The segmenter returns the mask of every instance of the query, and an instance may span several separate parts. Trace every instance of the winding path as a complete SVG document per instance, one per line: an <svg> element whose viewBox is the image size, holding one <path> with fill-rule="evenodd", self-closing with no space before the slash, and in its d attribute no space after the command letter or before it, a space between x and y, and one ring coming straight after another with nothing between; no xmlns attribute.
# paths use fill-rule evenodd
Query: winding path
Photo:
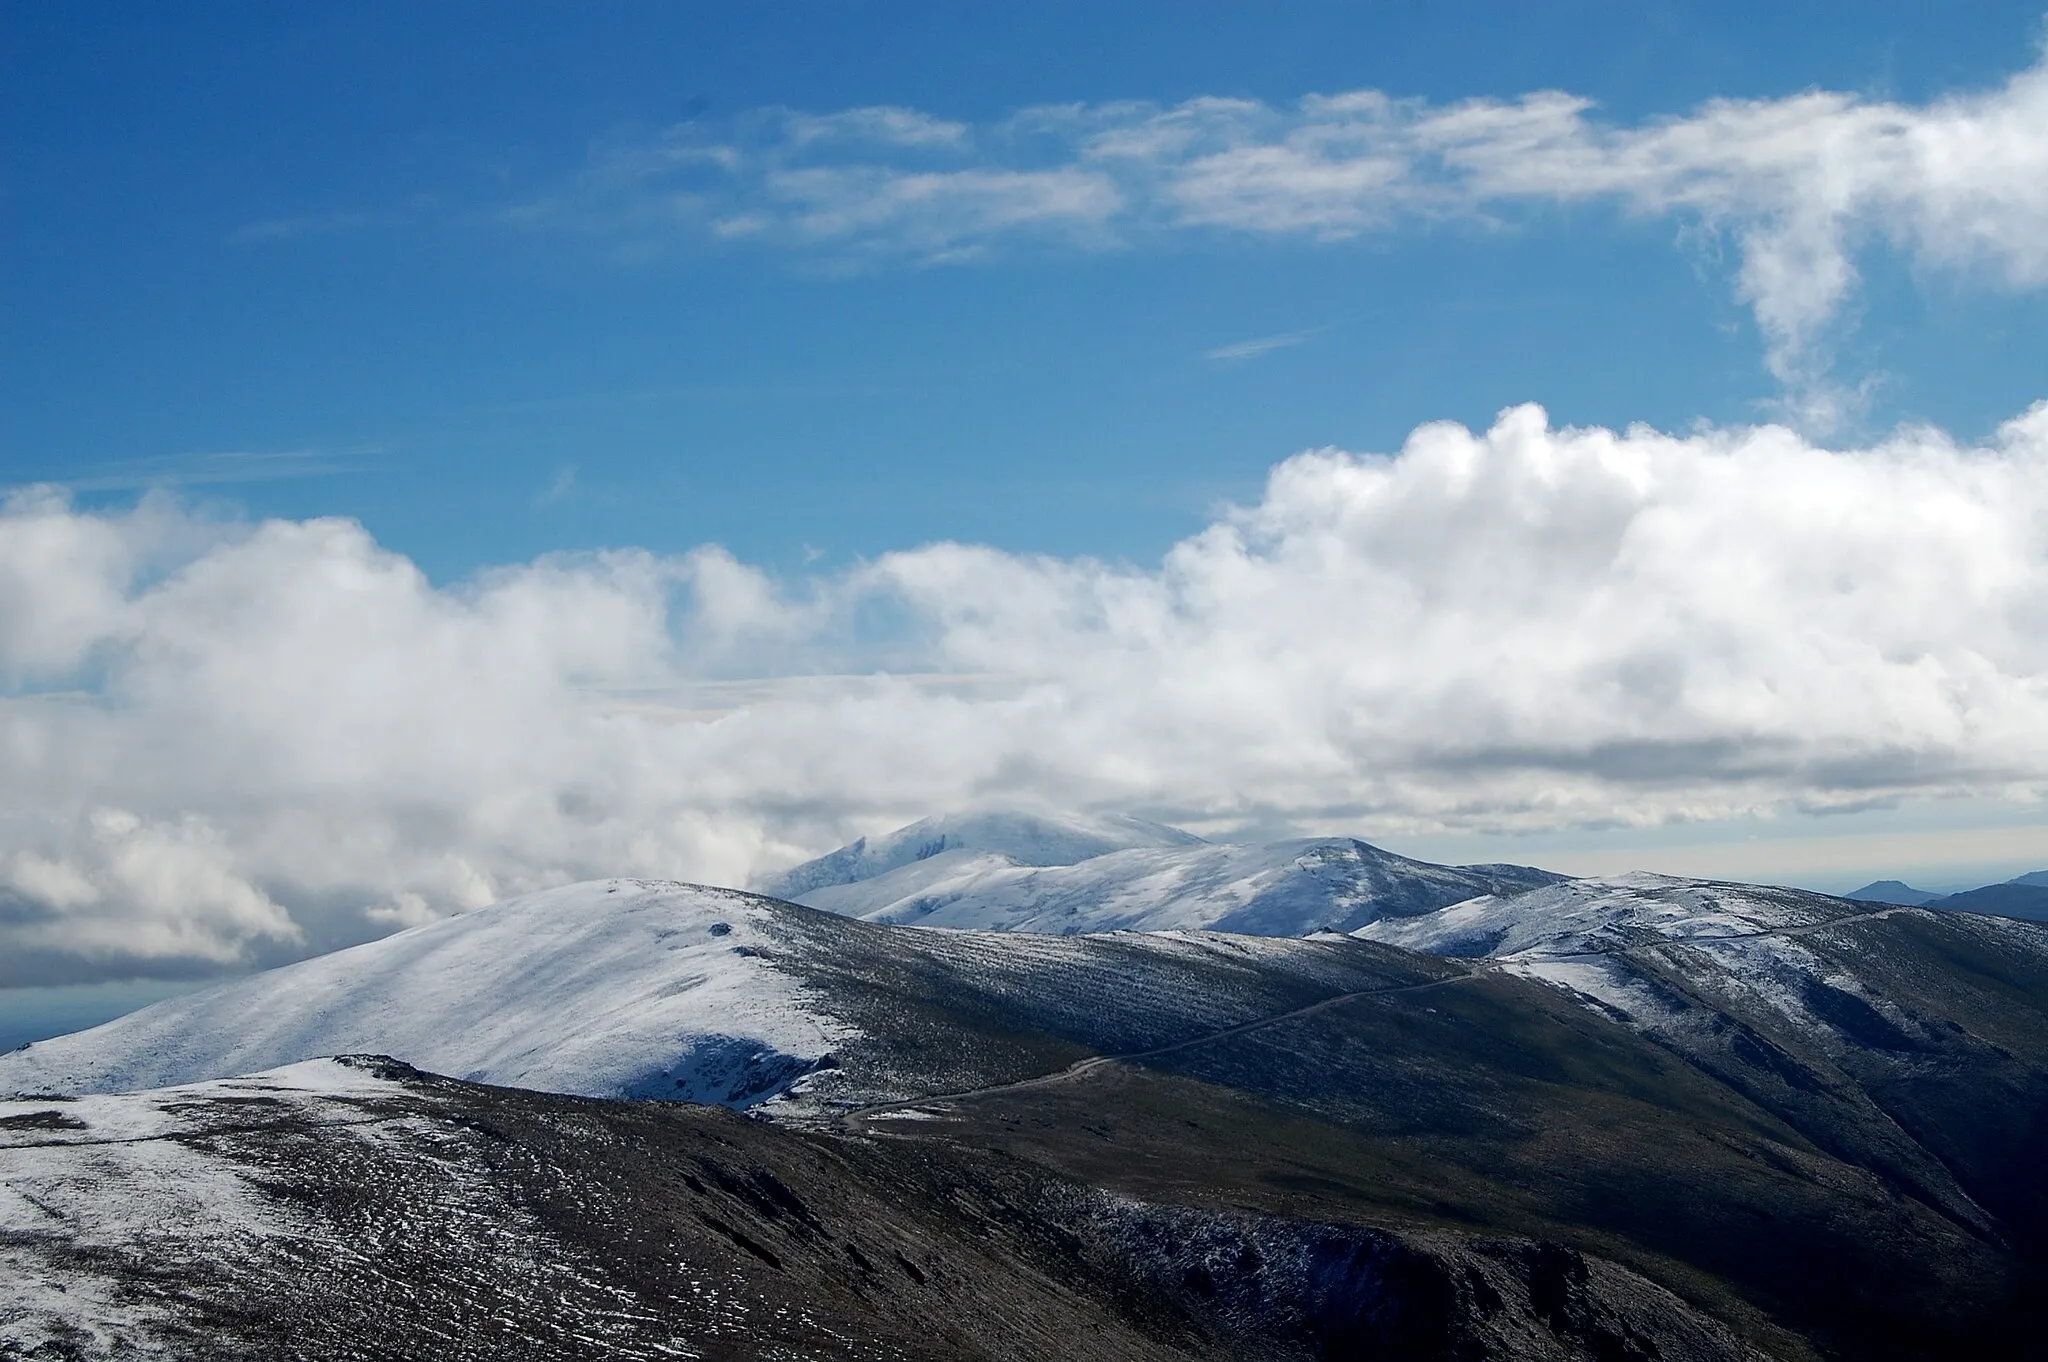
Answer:
<svg viewBox="0 0 2048 1362"><path fill-rule="evenodd" d="M864 1123L898 1112L914 1111L998 1094L1028 1090L1072 1081L1107 1064L1141 1061L1204 1046L1314 1014L1358 1000L1410 994L1470 981L1488 973L1486 965L1451 961L1463 972L1417 983L1338 994L1304 1006L1141 1051L1091 1056L1056 1072L959 1091L862 1106L837 1114L836 1121L847 1133L872 1134Z"/></svg>
<svg viewBox="0 0 2048 1362"><path fill-rule="evenodd" d="M1466 961L1440 957L1464 972L1424 982L1339 994L1305 1006L1148 1049L1112 1055L1092 1055L1056 1072L981 1087L856 1107L837 1114L834 1121L848 1133L873 1134L867 1123L894 1113L923 1111L997 1094L1025 1091L1070 1082L1111 1063L1138 1062L1219 1042L1359 1000L1408 994L1470 981L1490 974L1497 967L1491 960ZM1907 906L1894 906L1866 913L1851 913L1819 922L1708 937L1634 943L1608 950L1535 956L1542 960L1586 958L1777 936L1797 936L1855 922L1876 920L1923 910Z"/></svg>

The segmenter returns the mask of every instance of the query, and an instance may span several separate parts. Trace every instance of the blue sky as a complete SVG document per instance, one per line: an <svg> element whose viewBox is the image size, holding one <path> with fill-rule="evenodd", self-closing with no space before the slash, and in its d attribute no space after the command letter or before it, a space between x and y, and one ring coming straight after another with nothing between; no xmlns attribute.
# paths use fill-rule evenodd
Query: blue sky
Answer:
<svg viewBox="0 0 2048 1362"><path fill-rule="evenodd" d="M1637 867L1843 888L1886 874L1957 887L2048 865L2048 62L2042 4L435 4L63 6L0 4L0 988L177 980L283 960L572 878L633 873L735 883L937 810L996 805L1134 811L1226 837L1353 832L1439 860L1525 860L1588 873Z"/></svg>
<svg viewBox="0 0 2048 1362"><path fill-rule="evenodd" d="M1834 89L1908 101L1993 85L2027 64L2042 27L2038 5L682 5L8 6L4 78L6 144L4 458L8 481L59 480L116 499L142 481L182 481L262 515L348 514L442 580L558 547L729 545L745 559L785 568L944 538L1147 561L1204 522L1216 501L1254 497L1269 465L1303 447L1390 448L1427 419L1485 424L1500 407L1536 399L1562 423L1754 421L1777 393L1725 271L1671 222L1596 205L1521 212L1505 225L1425 224L1339 242L1190 237L1097 251L1022 242L974 265L871 264L848 270L827 254L652 234L625 222L532 227L506 215L571 183L599 149L688 122L717 127L775 105L814 113L885 104L978 124L1043 104L1231 96L1274 102L1368 86L1439 103L1553 88L1588 96L1618 123L1686 113L1704 100ZM1945 276L1923 288L1879 251L1843 364L1885 378L1867 420L1924 419L1976 436L2033 400L2048 327L2037 304ZM1294 334L1301 343L1235 362L1203 355L1243 341Z"/></svg>

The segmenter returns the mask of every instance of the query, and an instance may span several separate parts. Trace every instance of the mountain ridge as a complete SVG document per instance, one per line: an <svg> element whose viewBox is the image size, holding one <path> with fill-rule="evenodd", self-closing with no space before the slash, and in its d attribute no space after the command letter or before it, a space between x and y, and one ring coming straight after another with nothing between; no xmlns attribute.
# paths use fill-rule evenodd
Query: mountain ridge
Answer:
<svg viewBox="0 0 2048 1362"><path fill-rule="evenodd" d="M859 921L755 894L663 881L607 880L549 890L157 1004L102 1026L0 1055L0 1091L104 1092L214 1079L338 1053L383 1053L451 1077L586 1096L684 1099L738 1107L916 1096L924 1083L960 1087L975 1077L1021 1075L1075 1046L1126 1048L1215 1029L1393 977L1427 977L1435 968L1427 958L1337 942L1195 933L1076 935L923 931ZM1152 999L1158 1030L1119 1033L1103 1027L1102 1001ZM975 1037L959 1028L994 1009L1009 1030L1028 1017L1041 1038ZM953 1055L927 1035L951 1027ZM945 999L943 1016L927 1017L933 995Z"/></svg>
<svg viewBox="0 0 2048 1362"><path fill-rule="evenodd" d="M967 929L1063 933L1117 930L1199 929L1284 936L1353 928L1378 916L1423 913L1474 896L1537 888L1567 877L1530 867L1506 865L1444 866L1400 856L1353 837L1304 838L1264 844L1207 842L1162 826L1129 819L1131 837L1152 837L1150 844L1094 851L1077 839L1055 845L1072 860L1054 861L1048 849L1029 861L1012 853L1020 838L1013 835L956 836L945 831L954 824L935 819L900 829L873 849L859 841L762 883L761 889L810 906L870 921ZM986 815L997 834L1009 834L1019 815Z"/></svg>
<svg viewBox="0 0 2048 1362"><path fill-rule="evenodd" d="M2002 882L1945 894L1922 890L1895 880L1880 880L1849 892L1845 897L1857 900L1942 908L1951 911L1971 912L2048 922L2048 871L2035 871Z"/></svg>
<svg viewBox="0 0 2048 1362"><path fill-rule="evenodd" d="M273 1316L416 1345L447 1319L530 1321L563 1341L593 1322L709 1357L747 1357L760 1331L809 1356L873 1356L880 1337L905 1356L1033 1356L1001 1322L1023 1309L1105 1342L1102 1356L1347 1359L1361 1348L1435 1362L1464 1337L1502 1354L1595 1362L1683 1358L2024 1358L2047 1329L2048 1193L2038 1175L2038 1131L2048 1127L2048 930L2005 919L1868 905L1808 893L1641 875L1572 882L1307 939L1184 932L1061 935L927 930L870 923L736 891L632 880L578 885L337 954L328 970L388 964L347 987L421 1057L485 1058L492 1081L584 1069L611 1084L608 1100L397 1074L400 1093L312 1099L219 1078L214 1088L0 1104L0 1267L52 1287L38 1299L64 1321L170 1281L140 1332L206 1303L205 1329L267 1329ZM364 1019L287 969L282 986L219 993L182 1019L217 1068L283 1038L311 1046L362 1037ZM189 1155L192 1186L291 1191L283 1242L393 1245L330 1291L269 1253L271 1213L242 1193L146 1224L102 1223L179 1186ZM177 1056L174 1031L132 1022L0 1058L0 1088L112 1071L88 1051ZM676 1063L710 1036L753 1047L718 1074ZM772 1022L796 1008L808 1035L747 1035L746 1006ZM620 1095L726 1098L742 1114ZM541 1304L509 1261L549 1265ZM149 1137L135 1144L84 1145L101 1127ZM272 1034L219 1037L294 1008ZM233 1245L234 1272L213 1272L210 1245ZM201 1128L141 1129L150 1110ZM1397 934L1462 960L1371 939Z"/></svg>
<svg viewBox="0 0 2048 1362"><path fill-rule="evenodd" d="M858 882L950 852L969 851L995 856L1018 866L1062 865L1133 847L1199 845L1205 840L1189 832L1128 815L1037 814L1009 810L934 815L872 839L864 837L817 858L759 879L751 888L768 896L795 900L814 890Z"/></svg>

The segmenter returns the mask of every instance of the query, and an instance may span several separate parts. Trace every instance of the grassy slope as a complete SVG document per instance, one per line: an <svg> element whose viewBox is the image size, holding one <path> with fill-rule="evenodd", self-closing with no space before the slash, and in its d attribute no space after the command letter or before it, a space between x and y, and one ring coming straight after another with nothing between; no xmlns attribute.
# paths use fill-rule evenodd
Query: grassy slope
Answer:
<svg viewBox="0 0 2048 1362"><path fill-rule="evenodd" d="M1332 1217L1413 1230L1451 1227L1556 1238L1629 1264L1745 1328L1761 1344L1786 1351L1785 1327L1857 1357L2023 1356L2042 1321L2025 1297L2036 1277L2017 1225L1985 1233L1946 1215L1884 1172L1839 1157L1840 1131L1823 1142L1703 1069L1537 985L1499 978L1354 1002L1287 1024L1058 1086L959 1103L954 1126L929 1126L930 1136L999 1147L1089 1181L1150 1197ZM1957 1066L1872 1084L1878 1096L1944 1139L1971 1127L1991 1145L1975 1162L1988 1170L2009 1162L2044 1109L2035 1059L2032 1080L1996 1089L2021 1108L1997 1139L1972 1115L1995 1076ZM1844 1106L1822 1115L1889 1124L1889 1116ZM1990 1204L2020 1216L2024 1190ZM2014 984L2010 961L1986 963L1994 978Z"/></svg>

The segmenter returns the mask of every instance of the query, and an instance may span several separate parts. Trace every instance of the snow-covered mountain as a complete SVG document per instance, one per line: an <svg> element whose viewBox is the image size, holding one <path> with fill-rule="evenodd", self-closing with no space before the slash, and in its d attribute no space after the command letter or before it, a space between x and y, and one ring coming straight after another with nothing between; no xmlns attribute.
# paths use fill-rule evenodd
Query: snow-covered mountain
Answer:
<svg viewBox="0 0 2048 1362"><path fill-rule="evenodd" d="M1924 1113L1947 1101L1964 1110L1979 1098L1938 1093L1959 1073L2012 1074L2011 1083L2034 1083L2032 1061L2014 1062L2041 1046L2048 993L2048 927L2001 917L1849 900L1804 891L1639 874L1566 882L1517 896L1476 899L1423 917L1367 924L1355 937L1443 955L1490 960L1494 970L1559 988L1587 1008L1651 1038L1842 1155L1880 1170L1908 1193L1981 1232L1985 1224L1970 1192L1950 1172L1960 1158L1952 1133L1919 1130ZM2048 1113L1993 1101L1974 1120L2025 1125ZM1918 1114L1900 1114L1896 1094L1910 1091Z"/></svg>
<svg viewBox="0 0 2048 1362"><path fill-rule="evenodd" d="M258 1071L312 1058L347 1053L389 1053L428 1070L484 1082L595 1095L674 1095L677 1081L696 1100L744 1102L752 1078L771 1091L803 1071L845 1038L849 1029L809 996L798 979L767 962L783 907L734 892L616 879L547 891L165 1001L94 1029L41 1042L0 1058L0 1091L123 1092Z"/></svg>
<svg viewBox="0 0 2048 1362"><path fill-rule="evenodd" d="M674 1098L740 1107L799 1095L815 1103L927 1092L1033 1070L1051 1044L1123 1050L1224 1027L1382 979L1391 953L1346 948L1347 943L1182 934L1068 937L922 931L865 923L748 893L658 881L609 880L546 891L157 1004L104 1025L0 1055L0 1091L118 1092L221 1078L335 1054L376 1053L467 1080L589 1096Z"/></svg>
<svg viewBox="0 0 2048 1362"><path fill-rule="evenodd" d="M1517 896L1478 898L1419 918L1374 922L1353 933L1360 938L1445 956L1490 959L1509 972L1565 988L1597 1007L1644 1030L1681 1039L1701 999L1720 999L1752 1020L1765 1015L1806 1035L1863 1044L1876 1029L1914 1025L1898 1007L1886 1022L1882 985L1860 978L1876 958L1853 947L1857 932L1899 914L1934 920L1933 910L1854 901L1806 891L1638 873L1561 883ZM1963 915L1941 916L1965 934L2001 934L2005 928Z"/></svg>
<svg viewBox="0 0 2048 1362"><path fill-rule="evenodd" d="M903 868L934 862L954 867L968 861L1020 866L1068 865L1112 852L1136 848L1181 847L1203 845L1203 839L1182 830L1126 815L1041 815L1012 811L935 815L873 840L865 838L761 881L753 887L766 895L802 902L815 890L864 882Z"/></svg>
<svg viewBox="0 0 2048 1362"><path fill-rule="evenodd" d="M1668 942L1733 942L1879 911L1873 906L1808 891L1701 880L1637 872L1623 875L1565 881L1517 895L1478 897L1422 916L1367 924L1353 935L1439 955L1508 959L1581 957Z"/></svg>
<svg viewBox="0 0 2048 1362"><path fill-rule="evenodd" d="M1415 861L1349 838L1300 839L1263 845L1206 843L1173 829L1128 820L1133 835L1153 839L1124 849L1093 850L1103 839L1038 835L1038 823L1015 815L990 815L973 835L952 830L960 820L931 820L893 834L872 848L858 841L762 887L797 902L869 921L982 930L1057 933L1127 930L1200 929L1294 937L1325 929L1344 931L1381 917L1422 913L1478 895L1509 894L1556 882L1564 877L1526 867L1495 865L1453 867Z"/></svg>
<svg viewBox="0 0 2048 1362"><path fill-rule="evenodd" d="M1638 873L1566 882L1516 896L1474 899L1422 917L1370 923L1352 936L1447 957L1488 960L1498 970L1565 989L1593 1009L1670 1043L1696 1061L1731 1046L1753 1058L1767 1048L1855 1065L1936 1053L1960 1034L1951 1023L1966 1011L2014 1015L1998 991L1979 994L1972 974L2000 973L2038 982L2048 1000L2048 925L1989 915L1845 899L1805 891Z"/></svg>
<svg viewBox="0 0 2048 1362"><path fill-rule="evenodd" d="M2044 1327L2029 1246L2048 1241L2037 1154L2048 1103L2048 930L2027 923L1657 876L1625 876L1488 899L1349 935L1284 938L1181 932L1072 935L921 930L862 921L733 891L615 880L541 894L163 1005L117 1023L0 1058L0 1111L0 1355L301 1357L307 1336L345 1356L487 1355L667 1357L823 1356L1312 1359L1356 1355L1756 1358L1667 1291L1674 1285L1792 1340L1784 1356L2026 1356ZM493 1080L592 1094L689 1097L755 1108L762 1121L682 1102L609 1102L428 1076L373 1058L292 1063L366 1048ZM281 1065L266 1075L121 1096L92 1091ZM1479 957L1457 961L1382 944L1375 935ZM1571 1246L1603 1243L1655 1282Z"/></svg>

